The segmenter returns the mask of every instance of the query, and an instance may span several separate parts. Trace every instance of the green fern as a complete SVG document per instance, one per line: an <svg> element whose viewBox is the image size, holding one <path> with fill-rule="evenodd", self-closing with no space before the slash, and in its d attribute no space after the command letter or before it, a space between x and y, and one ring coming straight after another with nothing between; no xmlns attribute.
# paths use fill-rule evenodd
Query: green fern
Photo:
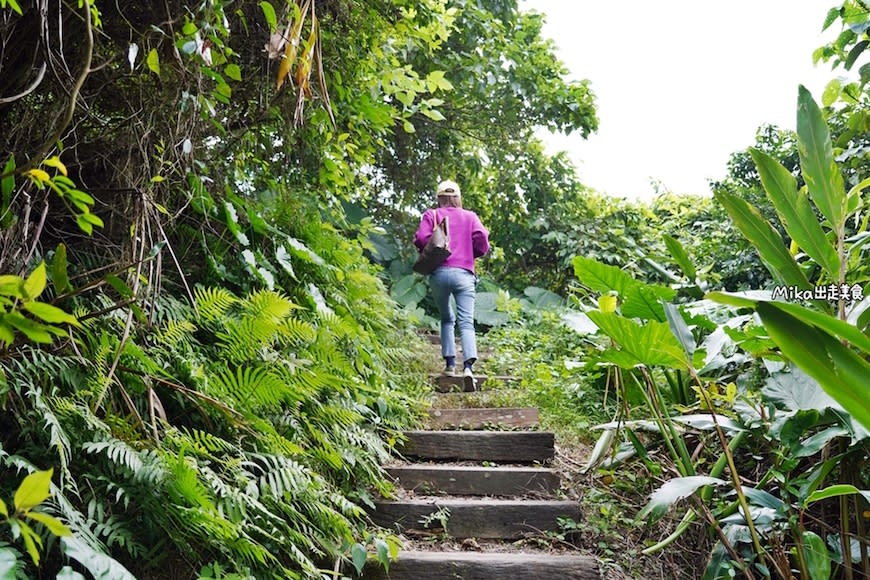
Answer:
<svg viewBox="0 0 870 580"><path fill-rule="evenodd" d="M286 388L283 382L268 370L264 368L248 367L237 367L234 373L229 369L224 369L212 378L211 386L217 396L228 398L243 408L274 407L287 398Z"/></svg>
<svg viewBox="0 0 870 580"><path fill-rule="evenodd" d="M196 288L194 291L194 296L200 316L203 321L210 322L226 314L232 307L238 303L238 298L229 291L223 288Z"/></svg>
<svg viewBox="0 0 870 580"><path fill-rule="evenodd" d="M156 341L164 347L172 349L177 348L181 345L187 345L192 339L192 334L196 331L197 327L187 319L177 320L171 319L166 321L162 327L158 329L155 335Z"/></svg>
<svg viewBox="0 0 870 580"><path fill-rule="evenodd" d="M278 323L286 318L294 311L303 308L293 303L287 296L279 292L271 290L258 290L248 296L243 302L243 312L245 316L256 319L260 319L271 320Z"/></svg>

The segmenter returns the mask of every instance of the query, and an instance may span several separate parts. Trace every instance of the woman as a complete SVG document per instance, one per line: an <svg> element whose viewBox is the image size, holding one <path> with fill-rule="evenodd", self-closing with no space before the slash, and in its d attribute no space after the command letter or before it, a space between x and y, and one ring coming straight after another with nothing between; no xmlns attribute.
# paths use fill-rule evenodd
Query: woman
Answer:
<svg viewBox="0 0 870 580"><path fill-rule="evenodd" d="M453 324L457 321L464 360L462 376L466 390L473 390L476 384L472 369L477 357L475 333L473 322L476 280L474 261L489 251L488 232L474 212L462 209L460 188L454 181L448 180L439 183L436 194L437 209L428 210L423 214L414 242L419 251L423 248L431 235L435 224L447 219L450 255L443 263L430 274L430 286L440 314L442 355L445 360L445 375L456 376L456 354ZM456 309L455 315L451 302L451 296L455 299Z"/></svg>

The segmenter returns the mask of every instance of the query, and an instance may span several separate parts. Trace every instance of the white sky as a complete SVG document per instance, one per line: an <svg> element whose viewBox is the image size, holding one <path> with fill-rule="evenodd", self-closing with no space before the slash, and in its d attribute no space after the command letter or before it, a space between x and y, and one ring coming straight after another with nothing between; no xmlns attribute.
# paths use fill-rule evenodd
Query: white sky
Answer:
<svg viewBox="0 0 870 580"><path fill-rule="evenodd" d="M596 95L600 127L586 142L577 133L569 137L541 132L550 149L568 151L584 184L611 195L645 199L653 197L652 178L676 193L710 194L706 179L725 177L730 153L752 145L757 127L766 122L794 130L798 84L805 84L819 103L825 84L836 76L825 62L813 67L812 51L841 30L838 20L822 36L821 28L828 10L837 0L694 0L624 0L617 2L581 0L520 0L520 8L547 14L543 35L556 41L558 58L569 68L571 80L589 79Z"/></svg>

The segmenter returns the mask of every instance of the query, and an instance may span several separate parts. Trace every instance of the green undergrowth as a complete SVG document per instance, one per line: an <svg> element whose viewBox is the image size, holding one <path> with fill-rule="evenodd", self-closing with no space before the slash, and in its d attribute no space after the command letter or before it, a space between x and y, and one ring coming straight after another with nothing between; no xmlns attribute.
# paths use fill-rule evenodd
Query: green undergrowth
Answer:
<svg viewBox="0 0 870 580"><path fill-rule="evenodd" d="M79 322L58 331L54 343L33 343L22 336L1 352L0 365L0 497L10 498L27 473L54 471L49 496L38 510L64 522L72 535L56 542L44 525L35 525L38 549L21 544L13 517L10 535L0 535L0 576L53 577L67 561L98 578L160 577L160 570L172 570L173 578L213 577L215 570L245 578L318 578L337 567L350 573L366 553L382 561L399 546L397 538L369 527L364 508L372 504L372 491L388 493L391 486L382 470L402 429L415 423L425 386L420 344L410 323L389 297L358 245L326 226L296 230L293 276L279 274L268 289L239 262L227 261L224 273L242 283L242 288L205 274L216 283L191 288L192 301L173 296L174 281L145 301L129 301L136 281L135 267L99 279L54 257L49 277L20 279L34 297L66 295L60 302Z"/></svg>

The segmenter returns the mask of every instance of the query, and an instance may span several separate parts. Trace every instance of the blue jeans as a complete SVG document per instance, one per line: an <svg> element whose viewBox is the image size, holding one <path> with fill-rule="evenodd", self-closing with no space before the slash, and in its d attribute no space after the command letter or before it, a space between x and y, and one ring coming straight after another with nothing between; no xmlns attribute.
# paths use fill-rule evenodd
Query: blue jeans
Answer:
<svg viewBox="0 0 870 580"><path fill-rule="evenodd" d="M438 267L430 276L429 280L435 301L439 310L441 323L441 337L442 357L456 357L454 323L458 322L458 326L464 360L477 359L475 331L473 319L476 290L476 281L473 273L462 268L446 267ZM454 299L456 306L456 314L451 303L451 295Z"/></svg>

